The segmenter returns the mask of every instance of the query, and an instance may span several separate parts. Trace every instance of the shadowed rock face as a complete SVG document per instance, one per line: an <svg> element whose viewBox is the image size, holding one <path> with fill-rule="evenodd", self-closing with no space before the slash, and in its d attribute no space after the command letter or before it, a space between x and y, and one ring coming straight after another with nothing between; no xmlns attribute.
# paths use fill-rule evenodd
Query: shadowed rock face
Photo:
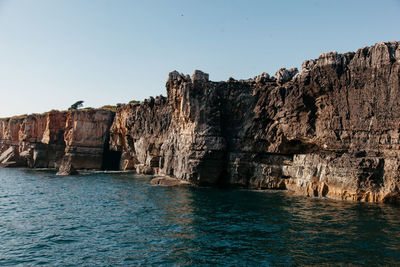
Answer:
<svg viewBox="0 0 400 267"><path fill-rule="evenodd" d="M394 201L399 199L400 178L399 174L400 84L399 76L400 56L399 42L389 42L360 49L354 53L339 54L335 52L322 54L318 59L305 61L299 74L296 69L280 69L274 78L265 73L252 79L237 81L231 78L226 82L209 82L208 75L196 70L192 77L175 72L169 74L167 85L167 99L153 105L153 99L136 106L126 105L119 108L111 131L110 148L122 152L123 168L136 168L138 172L165 174L197 184L227 184L255 188L289 189L303 195L366 201Z"/></svg>
<svg viewBox="0 0 400 267"><path fill-rule="evenodd" d="M110 149L121 153L120 169L125 170L131 170L135 169L138 173L151 174L155 174L160 173L161 147L167 138L169 132L172 114L172 109L165 97L160 96L155 98L150 98L146 100L141 104L136 104L118 105L116 115L110 131Z"/></svg>
<svg viewBox="0 0 400 267"><path fill-rule="evenodd" d="M339 54L335 52L321 54L318 59L304 61L300 72L296 69L279 69L274 77L264 73L251 79L237 81L231 77L227 82L210 82L208 74L196 70L191 78L176 71L170 73L166 85L167 97L150 98L139 104L118 105L116 114L102 110L85 110L69 112L55 112L0 120L0 164L9 166L58 167L62 161L61 170L113 168L125 170L134 169L139 173L170 176L181 181L201 185L231 185L252 188L288 189L301 195L374 202L382 201L393 202L400 200L400 117L400 42L387 42L360 49L354 53Z"/></svg>

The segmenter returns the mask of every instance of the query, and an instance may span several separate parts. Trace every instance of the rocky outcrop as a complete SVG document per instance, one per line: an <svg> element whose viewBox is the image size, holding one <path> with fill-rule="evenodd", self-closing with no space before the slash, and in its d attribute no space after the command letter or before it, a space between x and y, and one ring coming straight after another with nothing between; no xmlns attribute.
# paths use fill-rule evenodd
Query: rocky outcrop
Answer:
<svg viewBox="0 0 400 267"><path fill-rule="evenodd" d="M148 174L152 174L163 173L160 171L161 163L161 148L168 136L169 132L172 114L172 107L168 104L165 97L160 96L155 98L150 98L146 100L141 104L136 104L118 105L116 115L110 131L110 150L121 153L120 169L125 170L135 170L139 173Z"/></svg>
<svg viewBox="0 0 400 267"><path fill-rule="evenodd" d="M344 54L333 52L321 54L318 59L304 61L300 72L295 68L278 70L274 76L264 73L248 80L236 80L232 78L225 82L211 82L207 73L196 70L191 77L175 71L170 73L166 85L167 97L148 98L143 103L118 105L116 113L102 110L84 110L68 112L51 112L41 115L33 115L0 120L0 164L14 166L47 167L60 167L61 172L70 173L77 169L111 169L134 170L138 173L163 175L169 178L156 178L152 184L177 184L182 182L198 185L225 185L264 189L286 189L302 195L371 202L395 202L400 200L400 42L385 42Z"/></svg>
<svg viewBox="0 0 400 267"><path fill-rule="evenodd" d="M104 151L108 151L109 130L114 116L113 112L105 110L79 110L77 111L52 111L42 114L35 114L24 116L9 118L0 120L0 165L8 167L54 168L67 169L102 169Z"/></svg>
<svg viewBox="0 0 400 267"><path fill-rule="evenodd" d="M56 175L61 175L59 176L66 175L76 175L80 173L74 168L74 167L72 164L73 160L72 159L68 157L64 157L61 162L60 165L60 167Z"/></svg>
<svg viewBox="0 0 400 267"><path fill-rule="evenodd" d="M167 98L155 105L149 105L152 101L135 106L125 105L119 107L111 130L110 149L122 152L122 168L136 168L137 172L169 175L196 184L225 184L253 188L287 189L303 195L366 201L398 201L400 194L399 155L400 73L400 46L398 42L387 42L360 49L354 53L339 54L335 52L322 54L318 59L305 61L299 74L297 69L281 69L272 77L265 73L252 79L237 81L231 78L226 82L210 82L206 74L196 70L192 77L175 72L169 74L167 85Z"/></svg>
<svg viewBox="0 0 400 267"><path fill-rule="evenodd" d="M277 82L280 83L284 83L289 81L298 73L298 69L297 68L285 69L287 68L282 68L276 72L274 76Z"/></svg>

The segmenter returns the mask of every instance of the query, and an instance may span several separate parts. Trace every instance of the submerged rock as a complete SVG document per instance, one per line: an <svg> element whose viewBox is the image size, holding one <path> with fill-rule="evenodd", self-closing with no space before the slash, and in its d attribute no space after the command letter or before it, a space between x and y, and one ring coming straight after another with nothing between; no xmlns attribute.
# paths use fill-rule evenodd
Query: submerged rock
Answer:
<svg viewBox="0 0 400 267"><path fill-rule="evenodd" d="M158 178L153 178L150 183L150 184L154 185L163 186L176 186L189 185L191 184L187 182L176 178L166 177L156 177Z"/></svg>

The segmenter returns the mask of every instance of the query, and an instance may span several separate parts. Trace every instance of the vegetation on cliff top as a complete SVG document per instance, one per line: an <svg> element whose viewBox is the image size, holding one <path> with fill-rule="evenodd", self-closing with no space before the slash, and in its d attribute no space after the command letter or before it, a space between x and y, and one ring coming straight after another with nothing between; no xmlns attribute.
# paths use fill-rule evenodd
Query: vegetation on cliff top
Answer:
<svg viewBox="0 0 400 267"><path fill-rule="evenodd" d="M130 103L128 104L138 104L141 102L136 100L132 100L128 102Z"/></svg>
<svg viewBox="0 0 400 267"><path fill-rule="evenodd" d="M117 111L117 106L110 105L107 105L103 106L99 109L109 110L115 112Z"/></svg>
<svg viewBox="0 0 400 267"><path fill-rule="evenodd" d="M71 105L68 109L69 110L76 110L81 107L83 106L84 101L80 100L81 101L78 101Z"/></svg>

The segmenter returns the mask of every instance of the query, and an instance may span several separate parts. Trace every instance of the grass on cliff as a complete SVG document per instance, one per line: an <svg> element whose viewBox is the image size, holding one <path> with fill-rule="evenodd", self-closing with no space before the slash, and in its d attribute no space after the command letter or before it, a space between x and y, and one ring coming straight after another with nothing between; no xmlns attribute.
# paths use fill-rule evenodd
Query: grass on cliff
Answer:
<svg viewBox="0 0 400 267"><path fill-rule="evenodd" d="M140 101L135 100L131 100L130 102L129 100L129 104L140 104Z"/></svg>
<svg viewBox="0 0 400 267"><path fill-rule="evenodd" d="M99 109L109 110L115 112L117 111L117 106L110 105L107 105L103 106Z"/></svg>
<svg viewBox="0 0 400 267"><path fill-rule="evenodd" d="M28 115L29 114L24 114L22 115L17 115L9 117L6 117L0 118L1 120L16 119L23 119L27 117Z"/></svg>

